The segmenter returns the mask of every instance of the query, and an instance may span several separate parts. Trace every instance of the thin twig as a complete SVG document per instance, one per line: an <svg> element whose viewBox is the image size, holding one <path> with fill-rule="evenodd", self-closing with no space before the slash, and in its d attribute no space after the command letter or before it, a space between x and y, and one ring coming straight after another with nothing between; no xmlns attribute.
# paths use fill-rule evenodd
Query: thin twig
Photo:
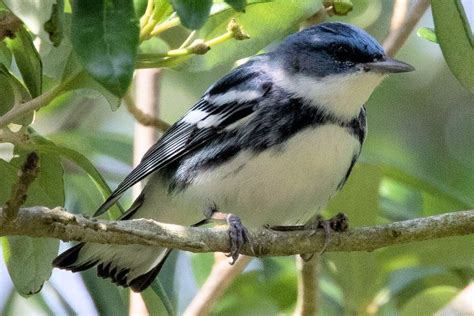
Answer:
<svg viewBox="0 0 474 316"><path fill-rule="evenodd" d="M306 262L299 256L296 257L297 268L298 272L298 295L296 307L294 315L297 316L311 316L316 315L319 307L319 287L320 265L320 255L315 254L310 260Z"/></svg>
<svg viewBox="0 0 474 316"><path fill-rule="evenodd" d="M186 309L183 315L190 316L199 316L208 315L214 305L217 301L225 292L225 291L241 273L252 259L250 256L240 256L234 265L230 265L227 256L221 260L216 260L216 262L213 266L211 272L200 290ZM218 254L216 255L223 256L222 254Z"/></svg>
<svg viewBox="0 0 474 316"><path fill-rule="evenodd" d="M392 16L390 31L384 42L383 46L387 55L390 56L394 56L405 42L422 16L430 5L430 0L417 0L409 9L408 13L404 14L406 10L405 0L397 0L394 4L394 12Z"/></svg>
<svg viewBox="0 0 474 316"><path fill-rule="evenodd" d="M21 169L18 173L18 179L17 183L13 186L10 198L6 201L5 206L3 211L3 215L7 220L11 220L15 218L19 209L21 205L25 203L27 197L27 193L28 189L32 182L36 179L39 169L39 157L36 152L32 152L27 155L26 160L23 165Z"/></svg>
<svg viewBox="0 0 474 316"><path fill-rule="evenodd" d="M127 109L139 123L145 126L150 126L155 127L164 132L170 127L170 124L152 115L150 115L144 112L139 108L137 106L134 101L132 96L128 92L124 98L125 103L127 107Z"/></svg>
<svg viewBox="0 0 474 316"><path fill-rule="evenodd" d="M8 221L3 218L4 211L0 208L0 236L9 235L21 235L33 237L50 237L68 241L72 240L110 244L137 244L179 249L194 252L222 252L226 253L230 252L228 230L224 227L207 228L203 227L186 227L178 225L161 223L148 219L139 219L120 221L109 221L92 219L66 212L63 208L50 209L43 207L32 207L30 208L20 208L15 221ZM468 210L368 227L353 228L345 232L332 232L331 241L325 252L371 251L388 246L447 237L474 234L474 210ZM282 232L262 228L257 230L249 229L249 237L253 242L253 251L247 243L241 250L241 254L253 256L285 256L298 254L320 252L325 243L325 237L323 232L304 231Z"/></svg>

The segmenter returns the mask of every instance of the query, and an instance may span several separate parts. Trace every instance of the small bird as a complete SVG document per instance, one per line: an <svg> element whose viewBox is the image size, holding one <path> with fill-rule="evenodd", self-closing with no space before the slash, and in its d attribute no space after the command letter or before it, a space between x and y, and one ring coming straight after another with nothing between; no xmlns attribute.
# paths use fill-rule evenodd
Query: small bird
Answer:
<svg viewBox="0 0 474 316"><path fill-rule="evenodd" d="M366 134L366 112L364 105L373 91L388 74L413 71L413 66L388 57L379 43L361 28L342 23L322 23L289 36L273 51L253 57L213 84L193 107L163 135L161 139L148 150L137 167L129 174L97 211L96 216L106 212L131 186L148 177L148 182L141 193L121 219L147 218L164 222L198 227L212 219L228 221L231 244L231 255L235 261L243 243L247 240L246 227L306 225L316 218L320 209L342 188L359 156ZM138 245L111 245L91 243L80 243L61 254L52 263L56 267L77 272L97 266L98 276L111 279L115 283L139 292L148 287L160 270L171 249Z"/></svg>

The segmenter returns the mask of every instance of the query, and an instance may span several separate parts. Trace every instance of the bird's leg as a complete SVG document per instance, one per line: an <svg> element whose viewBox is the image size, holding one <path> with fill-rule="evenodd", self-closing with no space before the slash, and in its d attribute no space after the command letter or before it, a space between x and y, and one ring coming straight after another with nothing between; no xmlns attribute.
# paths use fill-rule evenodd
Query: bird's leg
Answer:
<svg viewBox="0 0 474 316"><path fill-rule="evenodd" d="M283 226L268 226L267 228L278 231L289 231L310 230L312 235L319 229L323 229L325 237L325 241L322 249L320 252L320 256L324 253L327 247L331 243L332 232L342 232L348 230L348 220L347 216L343 213L339 213L334 216L328 220L324 220L319 214L314 221L305 225ZM302 254L301 257L306 261L310 260L314 254Z"/></svg>
<svg viewBox="0 0 474 316"><path fill-rule="evenodd" d="M228 231L230 242L231 249L229 254L227 256L232 258L232 262L229 264L233 265L238 258L240 253L240 250L245 243L248 242L253 252L253 246L248 236L248 231L246 227L242 224L240 218L234 214L228 213L223 213L218 211L216 205L215 205L204 210L204 214L208 220L209 219L220 221L224 221L229 225Z"/></svg>

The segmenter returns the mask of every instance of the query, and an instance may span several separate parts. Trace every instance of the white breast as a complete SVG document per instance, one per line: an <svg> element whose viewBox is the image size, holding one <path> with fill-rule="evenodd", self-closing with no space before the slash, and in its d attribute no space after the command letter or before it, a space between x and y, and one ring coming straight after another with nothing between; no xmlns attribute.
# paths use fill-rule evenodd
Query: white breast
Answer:
<svg viewBox="0 0 474 316"><path fill-rule="evenodd" d="M189 225L202 219L202 210L216 203L220 211L238 215L245 225L257 227L265 224L278 225L304 223L316 213L335 193L338 185L345 176L354 155L359 153L360 145L357 139L349 134L347 130L336 125L325 125L313 129L309 128L299 133L287 142L286 146L256 154L246 151L242 152L228 163L200 174L186 190L171 197L166 194L167 190L157 177L150 179L154 183L146 193L146 201L139 216L155 218L162 221Z"/></svg>

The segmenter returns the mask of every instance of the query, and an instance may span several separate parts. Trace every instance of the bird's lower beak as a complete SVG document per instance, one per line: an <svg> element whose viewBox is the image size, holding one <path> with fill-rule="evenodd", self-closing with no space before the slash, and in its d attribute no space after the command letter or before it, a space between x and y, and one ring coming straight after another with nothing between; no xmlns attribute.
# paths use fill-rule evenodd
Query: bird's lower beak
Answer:
<svg viewBox="0 0 474 316"><path fill-rule="evenodd" d="M362 64L362 66L365 71L369 71L381 73L395 73L410 72L415 70L414 67L404 62L394 59L386 57L382 60Z"/></svg>

